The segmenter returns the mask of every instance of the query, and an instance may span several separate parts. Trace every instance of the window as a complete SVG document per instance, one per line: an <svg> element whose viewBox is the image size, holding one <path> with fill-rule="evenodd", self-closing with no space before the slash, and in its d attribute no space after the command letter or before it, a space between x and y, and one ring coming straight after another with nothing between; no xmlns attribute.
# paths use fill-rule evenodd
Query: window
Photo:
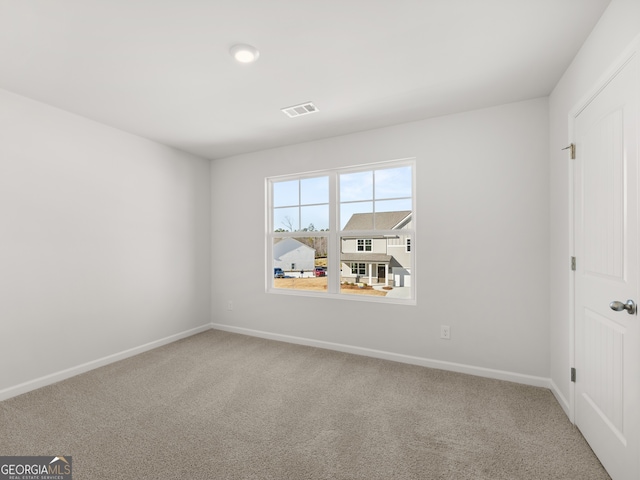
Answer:
<svg viewBox="0 0 640 480"><path fill-rule="evenodd" d="M365 275L366 273L366 264L364 263L351 263L351 268L352 274L357 275Z"/></svg>
<svg viewBox="0 0 640 480"><path fill-rule="evenodd" d="M278 293L329 296L361 300L415 303L415 256L413 250L415 235L415 161L411 159L310 173L267 178L267 292ZM326 275L315 275L320 268ZM312 273L302 276L303 271ZM281 270L278 275L271 273Z"/></svg>
<svg viewBox="0 0 640 480"><path fill-rule="evenodd" d="M358 239L357 242L357 250L360 251L371 251L372 249L372 240L370 239Z"/></svg>

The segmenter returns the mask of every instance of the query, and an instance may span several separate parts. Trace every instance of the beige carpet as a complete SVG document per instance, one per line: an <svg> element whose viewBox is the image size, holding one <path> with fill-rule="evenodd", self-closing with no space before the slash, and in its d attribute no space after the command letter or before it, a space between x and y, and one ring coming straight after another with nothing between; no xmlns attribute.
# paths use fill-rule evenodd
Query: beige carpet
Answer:
<svg viewBox="0 0 640 480"><path fill-rule="evenodd" d="M72 455L75 480L130 479L265 479L282 480L333 479L475 479L574 479L584 480L609 478L576 428L571 425L549 390L217 331L209 331L181 341L0 403L0 455Z"/></svg>

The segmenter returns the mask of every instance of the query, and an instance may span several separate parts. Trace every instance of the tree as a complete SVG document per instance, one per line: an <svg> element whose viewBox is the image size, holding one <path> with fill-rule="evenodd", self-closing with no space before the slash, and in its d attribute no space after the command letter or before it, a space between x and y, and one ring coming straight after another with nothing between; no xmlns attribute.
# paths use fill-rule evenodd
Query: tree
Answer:
<svg viewBox="0 0 640 480"><path fill-rule="evenodd" d="M292 232L294 231L293 224L293 220L288 216L287 216L283 219L282 224L285 226L286 230L284 231L288 231Z"/></svg>

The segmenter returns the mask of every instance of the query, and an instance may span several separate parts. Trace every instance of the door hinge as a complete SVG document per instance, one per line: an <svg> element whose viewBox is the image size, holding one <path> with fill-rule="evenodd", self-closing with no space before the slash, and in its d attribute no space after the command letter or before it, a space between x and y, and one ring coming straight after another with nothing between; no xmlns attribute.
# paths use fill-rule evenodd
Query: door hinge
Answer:
<svg viewBox="0 0 640 480"><path fill-rule="evenodd" d="M572 256L571 259L571 269L572 271L576 271L576 257Z"/></svg>
<svg viewBox="0 0 640 480"><path fill-rule="evenodd" d="M576 382L576 370L575 368L571 368L571 382Z"/></svg>
<svg viewBox="0 0 640 480"><path fill-rule="evenodd" d="M576 145L573 143L570 144L570 145L562 149L563 150L571 149L570 150L571 157L570 158L575 160L576 156Z"/></svg>

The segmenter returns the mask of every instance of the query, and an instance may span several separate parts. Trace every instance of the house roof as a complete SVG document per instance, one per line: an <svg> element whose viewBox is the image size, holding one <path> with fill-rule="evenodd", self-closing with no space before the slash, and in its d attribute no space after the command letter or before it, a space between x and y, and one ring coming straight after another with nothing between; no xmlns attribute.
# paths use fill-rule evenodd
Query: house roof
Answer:
<svg viewBox="0 0 640 480"><path fill-rule="evenodd" d="M374 219L375 221L375 230L390 230L399 228L405 219L410 216L412 212L408 210L403 211L382 212L372 213L359 213L353 214L343 229L344 230L370 230L374 228Z"/></svg>
<svg viewBox="0 0 640 480"><path fill-rule="evenodd" d="M314 249L293 238L285 238L280 241L274 244L273 249L273 255L275 260L279 260L281 256L286 254L301 247L303 247L309 250L314 251Z"/></svg>
<svg viewBox="0 0 640 480"><path fill-rule="evenodd" d="M352 262L385 263L389 263L393 257L390 255L374 253L343 253L341 256L341 262Z"/></svg>

